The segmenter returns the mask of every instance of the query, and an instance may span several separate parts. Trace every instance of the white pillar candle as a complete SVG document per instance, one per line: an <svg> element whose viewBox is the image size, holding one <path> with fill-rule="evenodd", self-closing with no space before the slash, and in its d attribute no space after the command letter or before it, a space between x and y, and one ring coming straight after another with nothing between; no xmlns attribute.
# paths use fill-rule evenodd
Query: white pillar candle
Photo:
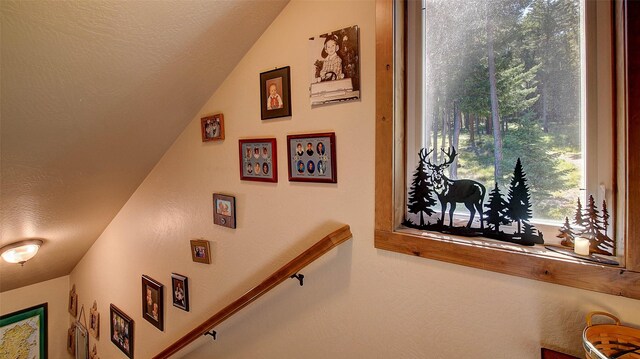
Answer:
<svg viewBox="0 0 640 359"><path fill-rule="evenodd" d="M577 254L586 256L590 254L589 251L590 243L588 239L579 237L574 238L574 252Z"/></svg>

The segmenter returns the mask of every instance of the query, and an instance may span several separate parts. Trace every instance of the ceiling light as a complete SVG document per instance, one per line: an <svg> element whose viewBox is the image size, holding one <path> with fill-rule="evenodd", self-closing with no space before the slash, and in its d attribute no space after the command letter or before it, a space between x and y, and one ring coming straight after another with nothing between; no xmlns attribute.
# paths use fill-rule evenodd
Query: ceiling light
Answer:
<svg viewBox="0 0 640 359"><path fill-rule="evenodd" d="M43 241L39 239L31 239L12 243L4 246L0 248L0 252L2 257L6 262L11 263L19 263L22 265L27 261L34 257L37 253L40 247L43 243Z"/></svg>

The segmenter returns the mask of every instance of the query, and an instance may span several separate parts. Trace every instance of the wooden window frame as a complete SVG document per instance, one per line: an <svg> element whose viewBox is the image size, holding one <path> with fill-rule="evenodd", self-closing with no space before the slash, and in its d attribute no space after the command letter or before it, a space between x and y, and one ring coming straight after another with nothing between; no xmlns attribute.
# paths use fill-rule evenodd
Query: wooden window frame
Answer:
<svg viewBox="0 0 640 359"><path fill-rule="evenodd" d="M400 57L403 51L396 53L396 49L402 49L406 40L404 25L396 27L397 11L404 11L401 6L396 6L394 0L376 0L376 158L375 181L375 247L381 249L527 278L636 299L640 299L640 202L621 201L625 204L618 215L622 216L625 247L625 267L610 267L570 258L560 258L547 255L543 249L530 250L526 249L519 250L509 245L491 246L469 240L458 240L407 229L399 229L404 214L405 190L405 148L404 115L406 106L404 72L405 60ZM622 135L626 135L626 147L621 151L625 158L622 168L625 186L617 194L625 199L640 199L640 103L626 100L640 97L640 36L629 36L640 31L640 3L622 0L623 17L615 21L624 21L622 39L625 54L617 59L624 73L622 86L618 86L618 103L617 116L622 116Z"/></svg>

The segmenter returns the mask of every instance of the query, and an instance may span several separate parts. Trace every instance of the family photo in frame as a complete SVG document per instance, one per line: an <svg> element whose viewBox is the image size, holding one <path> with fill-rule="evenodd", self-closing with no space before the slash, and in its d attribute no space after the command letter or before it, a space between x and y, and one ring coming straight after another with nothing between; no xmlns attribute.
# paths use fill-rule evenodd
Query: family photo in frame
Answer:
<svg viewBox="0 0 640 359"><path fill-rule="evenodd" d="M160 330L163 331L164 327L164 304L163 285L149 277L143 274L142 279L142 308L143 318Z"/></svg>
<svg viewBox="0 0 640 359"><path fill-rule="evenodd" d="M211 260L210 259L210 250L209 241L205 240L192 240L190 241L192 260L195 262L207 264L210 264Z"/></svg>
<svg viewBox="0 0 640 359"><path fill-rule="evenodd" d="M222 194L214 193L213 196L213 203L214 223L221 226L232 228L236 228L236 214L235 197Z"/></svg>
<svg viewBox="0 0 640 359"><path fill-rule="evenodd" d="M271 182L277 182L277 150L275 138L263 138L261 139L245 139L239 140L240 180Z"/></svg>
<svg viewBox="0 0 640 359"><path fill-rule="evenodd" d="M289 181L314 182L337 183L336 150L335 133L329 133L287 135L287 142L288 164Z"/></svg>
<svg viewBox="0 0 640 359"><path fill-rule="evenodd" d="M201 118L201 127L202 141L205 142L211 141L224 140L224 117L222 113L213 115Z"/></svg>
<svg viewBox="0 0 640 359"><path fill-rule="evenodd" d="M110 308L110 334L111 340L128 358L133 358L134 348L134 321L122 311L111 303Z"/></svg>
<svg viewBox="0 0 640 359"><path fill-rule="evenodd" d="M291 110L290 77L290 66L285 67L261 73L260 75L261 115L262 120L291 116L292 112Z"/></svg>
<svg viewBox="0 0 640 359"><path fill-rule="evenodd" d="M174 306L188 312L189 310L189 299L188 282L188 278L176 273L172 273L171 277L172 283L172 301Z"/></svg>
<svg viewBox="0 0 640 359"><path fill-rule="evenodd" d="M352 26L309 38L309 56L310 99L312 107L330 103L356 100L360 99L359 26Z"/></svg>

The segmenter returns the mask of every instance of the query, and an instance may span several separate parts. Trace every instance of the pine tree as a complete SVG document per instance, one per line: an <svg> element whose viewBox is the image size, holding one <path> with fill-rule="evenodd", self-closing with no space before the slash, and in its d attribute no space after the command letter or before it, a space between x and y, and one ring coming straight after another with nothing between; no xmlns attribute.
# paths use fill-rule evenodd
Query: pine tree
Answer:
<svg viewBox="0 0 640 359"><path fill-rule="evenodd" d="M527 183L526 175L523 170L520 159L518 157L510 185L508 195L508 207L507 214L510 219L517 222L518 230L518 234L522 234L521 227L521 223L529 220L532 216L529 189Z"/></svg>
<svg viewBox="0 0 640 359"><path fill-rule="evenodd" d="M561 233L557 235L557 237L562 239L561 244L562 245L568 247L574 247L574 240L575 234L568 219L568 217L565 217L565 221L563 225L559 230L560 232Z"/></svg>
<svg viewBox="0 0 640 359"><path fill-rule="evenodd" d="M582 205L579 197L578 196L576 212L574 216L574 223L579 226L582 226L583 224L583 220Z"/></svg>
<svg viewBox="0 0 640 359"><path fill-rule="evenodd" d="M599 212L595 204L595 201L592 195L590 195L586 209L584 215L583 224L585 228L581 234L587 238L593 243L598 236L604 228L601 224L599 218Z"/></svg>
<svg viewBox="0 0 640 359"><path fill-rule="evenodd" d="M607 234L607 231L609 223L610 216L607 207L606 202L607 201L603 200L602 205L602 222L604 229L604 233Z"/></svg>
<svg viewBox="0 0 640 359"><path fill-rule="evenodd" d="M499 226L509 224L510 222L506 216L507 214L507 202L503 198L498 186L495 182L495 187L490 193L488 202L485 206L488 210L484 212L485 220L489 226L492 226L494 232L499 233Z"/></svg>
<svg viewBox="0 0 640 359"><path fill-rule="evenodd" d="M425 227L424 214L429 216L436 212L429 208L437 204L432 195L432 188L431 178L428 174L425 165L425 160L431 151L427 154L426 149L421 149L419 153L419 163L414 174L411 188L409 192L408 207L408 212L416 214L420 214L420 227Z"/></svg>

